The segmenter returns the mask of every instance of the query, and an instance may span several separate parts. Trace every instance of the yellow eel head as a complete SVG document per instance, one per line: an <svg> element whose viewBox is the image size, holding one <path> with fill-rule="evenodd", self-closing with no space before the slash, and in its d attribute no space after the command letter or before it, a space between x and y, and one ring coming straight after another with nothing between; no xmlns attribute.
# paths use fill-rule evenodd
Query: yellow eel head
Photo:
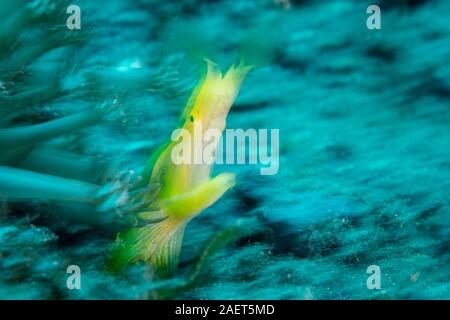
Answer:
<svg viewBox="0 0 450 320"><path fill-rule="evenodd" d="M203 154L203 149L208 145L201 142L208 130L214 130L221 135L226 125L226 117L237 95L243 79L250 69L242 64L237 66L233 65L223 76L218 66L207 60L207 72L195 89L188 101L182 116L182 131L187 132L191 138L191 155L194 155L196 149L200 148L200 153ZM187 138L180 133L179 136L172 137L172 141L157 160L152 173L151 183L158 183L162 185L161 198L165 199L191 192L202 184L209 183L212 163L195 163L192 156L190 163L176 164L171 160L172 150L181 140ZM218 139L213 147L217 147ZM229 186L229 182L223 186Z"/></svg>
<svg viewBox="0 0 450 320"><path fill-rule="evenodd" d="M195 89L187 104L183 116L185 121L183 128L189 130L193 130L193 126L197 121L201 121L203 130L214 129L222 131L225 129L227 115L238 94L241 83L251 67L244 66L243 64L231 66L223 76L219 67L210 61L207 61L207 71L203 79Z"/></svg>

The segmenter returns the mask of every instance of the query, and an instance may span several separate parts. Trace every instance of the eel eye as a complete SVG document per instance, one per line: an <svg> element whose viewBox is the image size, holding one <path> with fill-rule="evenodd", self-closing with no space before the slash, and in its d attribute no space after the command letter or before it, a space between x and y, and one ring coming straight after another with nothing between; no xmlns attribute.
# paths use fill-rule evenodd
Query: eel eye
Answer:
<svg viewBox="0 0 450 320"><path fill-rule="evenodd" d="M192 115L190 115L190 118L189 118L191 122L194 122L194 116Z"/></svg>

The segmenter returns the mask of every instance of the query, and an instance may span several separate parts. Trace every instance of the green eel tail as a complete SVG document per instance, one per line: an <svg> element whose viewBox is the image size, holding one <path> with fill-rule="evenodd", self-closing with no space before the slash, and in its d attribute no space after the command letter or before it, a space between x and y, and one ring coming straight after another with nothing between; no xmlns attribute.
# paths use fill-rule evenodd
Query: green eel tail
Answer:
<svg viewBox="0 0 450 320"><path fill-rule="evenodd" d="M178 264L183 236L186 222L169 216L166 220L140 228L135 228L119 234L116 243L114 250L108 264L108 269L115 273L121 272L128 264L139 261L148 261L154 268L154 272L160 277L165 277L174 273Z"/></svg>

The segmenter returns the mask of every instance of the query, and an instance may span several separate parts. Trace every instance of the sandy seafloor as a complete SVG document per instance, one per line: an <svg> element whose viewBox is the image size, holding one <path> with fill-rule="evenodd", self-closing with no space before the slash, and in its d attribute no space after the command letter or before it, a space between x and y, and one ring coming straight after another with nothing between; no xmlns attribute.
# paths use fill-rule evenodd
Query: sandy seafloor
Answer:
<svg viewBox="0 0 450 320"><path fill-rule="evenodd" d="M76 86L105 69L125 67L136 61L161 77L151 89L126 83L95 84L90 91L61 97L46 103L43 108L72 111L111 96L126 96L133 106L133 119L122 125L106 124L85 129L69 138L77 140L77 151L120 161L133 170L142 165L148 154L169 136L191 90L198 79L198 65L177 52L177 47L196 41L177 32L196 22L202 25L200 38L208 38L210 47L218 56L229 59L238 40L255 19L275 18L283 42L270 66L250 72L228 117L227 128L278 128L280 132L279 173L273 176L260 176L258 165L216 166L215 173L226 170L238 173L236 187L189 224L186 231L178 277L163 283L149 280L144 265L134 266L121 275L112 275L103 270L108 247L116 236L100 227L82 224L65 212L65 205L46 201L2 202L2 218L0 224L0 299L128 299L155 298L182 299L450 299L450 46L450 1L382 1L382 30L367 30L367 1L292 1L288 10L270 1L136 1L81 2L83 25L90 33L88 41L66 50L59 49L40 58L46 65L43 72L50 74L60 65L68 63L73 67L60 75L64 87ZM202 260L202 251L222 229L229 225L238 226L237 239L225 244L213 255ZM82 290L66 289L66 267L71 264L79 265L82 271ZM378 265L381 270L381 290L367 290L368 265ZM178 285L190 277L196 278L188 285ZM275 41L269 34L266 41Z"/></svg>

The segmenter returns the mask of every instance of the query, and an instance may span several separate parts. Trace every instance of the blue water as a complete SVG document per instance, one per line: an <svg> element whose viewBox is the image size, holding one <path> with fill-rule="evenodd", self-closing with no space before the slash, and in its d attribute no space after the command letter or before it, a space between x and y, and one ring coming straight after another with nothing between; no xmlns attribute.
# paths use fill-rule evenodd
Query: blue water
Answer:
<svg viewBox="0 0 450 320"><path fill-rule="evenodd" d="M367 1L276 1L135 1L80 2L82 30L68 31L65 25L65 2L39 1L40 6L27 9L25 17L15 19L0 18L0 60L0 116L14 118L9 123L2 121L2 128L45 122L116 99L124 106L124 114L113 112L110 120L43 141L36 148L54 148L77 156L74 160L66 155L59 158L82 166L82 159L92 159L96 167L70 177L99 184L110 172L139 171L152 151L170 135L203 66L199 52L226 66L234 57L241 38L255 25L271 23L274 32L258 40L276 48L271 64L250 72L228 117L227 128L280 129L279 173L261 177L259 165L218 165L213 172L231 171L237 174L237 186L187 226L177 276L167 280L151 280L146 265L138 264L115 276L103 267L117 232L95 221L89 207L38 198L13 202L6 194L0 202L0 298L5 299L316 299L450 299L450 71L448 63L450 55L450 2L444 0L414 1L381 1L381 31L366 28ZM17 162L4 148L0 159L2 167L36 170L55 165L21 158ZM81 270L81 290L69 290L66 285L68 265L78 265ZM370 291L366 285L369 265L380 267L381 288ZM0 17L10 10L26 10L8 0L0 5ZM43 47L42 54L29 58L24 54ZM61 44L53 49L50 29ZM19 47L13 39L21 39ZM187 31L196 30L195 37ZM63 166L61 175L68 174Z"/></svg>

